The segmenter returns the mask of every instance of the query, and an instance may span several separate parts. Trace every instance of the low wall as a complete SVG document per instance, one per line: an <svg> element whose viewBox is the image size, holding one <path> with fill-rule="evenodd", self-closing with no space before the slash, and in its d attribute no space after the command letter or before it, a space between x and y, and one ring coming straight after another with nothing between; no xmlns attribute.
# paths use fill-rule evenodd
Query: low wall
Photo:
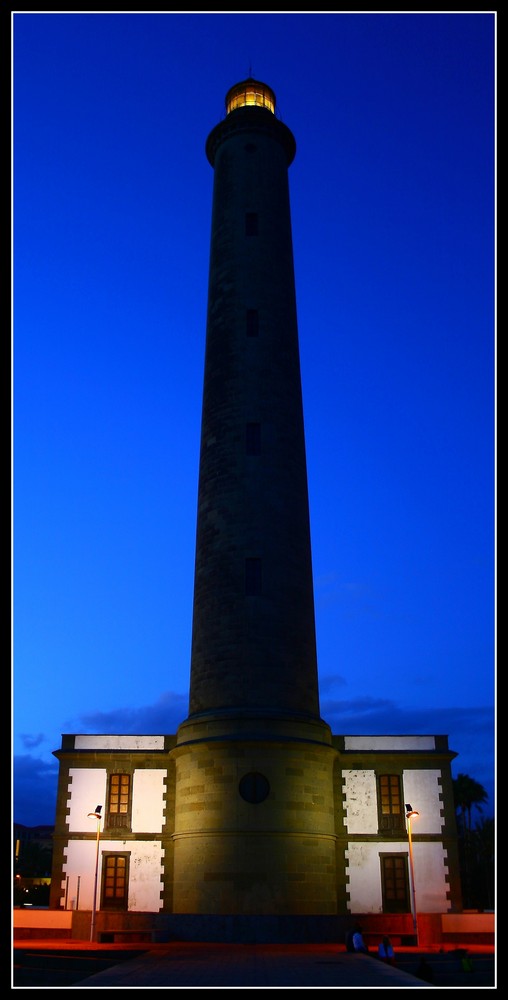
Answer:
<svg viewBox="0 0 508 1000"><path fill-rule="evenodd" d="M96 942L162 942L175 940L200 942L281 943L315 942L344 944L347 930L357 921L361 924L367 943L374 948L384 933L388 934L395 945L408 946L415 944L411 914L358 914L335 916L234 916L96 911ZM495 944L495 913L464 913L460 914L418 914L418 939L420 947L450 944ZM47 938L58 937L77 940L90 940L91 911L15 908L14 913L14 938Z"/></svg>
<svg viewBox="0 0 508 1000"><path fill-rule="evenodd" d="M15 939L60 938L72 938L72 931L73 915L72 911L41 909L29 907L14 908L13 915L13 935Z"/></svg>
<svg viewBox="0 0 508 1000"><path fill-rule="evenodd" d="M99 911L96 915L96 938L98 942L143 941L161 942L178 941L230 943L293 943L326 942L343 943L349 918L336 916L300 916L184 914L125 912L121 913ZM76 911L74 915L72 937L78 939L86 938L90 932L90 911Z"/></svg>
<svg viewBox="0 0 508 1000"><path fill-rule="evenodd" d="M442 936L444 942L455 943L474 938L475 944L494 944L495 938L495 914L491 912L468 912L459 914L441 914L441 921Z"/></svg>

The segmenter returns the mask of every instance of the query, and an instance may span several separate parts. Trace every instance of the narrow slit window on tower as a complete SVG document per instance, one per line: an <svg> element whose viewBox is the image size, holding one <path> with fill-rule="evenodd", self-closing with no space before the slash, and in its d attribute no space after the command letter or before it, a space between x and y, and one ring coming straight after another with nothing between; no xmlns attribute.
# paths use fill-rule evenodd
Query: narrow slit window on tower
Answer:
<svg viewBox="0 0 508 1000"><path fill-rule="evenodd" d="M257 455L261 454L261 424L259 423L250 422L246 424L246 455Z"/></svg>
<svg viewBox="0 0 508 1000"><path fill-rule="evenodd" d="M261 593L262 576L261 571L261 558L247 558L245 561L245 590L246 596L259 596Z"/></svg>
<svg viewBox="0 0 508 1000"><path fill-rule="evenodd" d="M259 317L258 310L254 309L247 309L246 314L246 330L247 336L254 337L258 336L259 330Z"/></svg>
<svg viewBox="0 0 508 1000"><path fill-rule="evenodd" d="M258 217L257 213L249 212L245 215L245 232L247 236L254 236L258 235Z"/></svg>

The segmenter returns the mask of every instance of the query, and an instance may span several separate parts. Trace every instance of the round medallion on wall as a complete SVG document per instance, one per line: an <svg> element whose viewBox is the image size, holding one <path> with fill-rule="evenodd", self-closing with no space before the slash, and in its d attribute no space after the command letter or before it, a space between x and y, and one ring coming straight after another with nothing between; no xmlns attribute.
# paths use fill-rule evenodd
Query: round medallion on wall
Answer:
<svg viewBox="0 0 508 1000"><path fill-rule="evenodd" d="M249 772L242 777L239 783L239 791L241 796L245 801L254 804L262 803L267 797L270 790L270 786L267 778L262 774L258 772Z"/></svg>

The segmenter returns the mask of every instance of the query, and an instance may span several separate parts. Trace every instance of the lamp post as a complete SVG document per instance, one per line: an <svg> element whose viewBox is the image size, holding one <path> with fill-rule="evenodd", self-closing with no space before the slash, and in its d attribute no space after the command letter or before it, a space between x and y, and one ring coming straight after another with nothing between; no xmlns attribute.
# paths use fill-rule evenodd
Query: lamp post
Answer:
<svg viewBox="0 0 508 1000"><path fill-rule="evenodd" d="M92 913L90 933L90 940L92 943L94 939L96 918L97 900L98 874L99 851L100 831L101 813L102 805L97 805L95 811L88 814L89 817L93 816L97 819L96 851L95 870L93 896Z"/></svg>
<svg viewBox="0 0 508 1000"><path fill-rule="evenodd" d="M416 897L415 885L414 866L412 840L412 818L419 816L419 812L412 809L411 804L405 804L408 835L409 854L410 876L412 899L412 906L413 926L416 943L418 948L418 927L417 920Z"/></svg>

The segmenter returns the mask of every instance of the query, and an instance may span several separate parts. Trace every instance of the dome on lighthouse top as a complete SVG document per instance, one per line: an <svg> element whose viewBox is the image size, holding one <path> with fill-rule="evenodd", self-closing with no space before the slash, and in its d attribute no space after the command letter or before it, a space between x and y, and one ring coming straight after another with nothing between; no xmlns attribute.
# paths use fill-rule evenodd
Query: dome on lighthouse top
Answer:
<svg viewBox="0 0 508 1000"><path fill-rule="evenodd" d="M249 106L263 107L275 114L276 99L274 91L267 85L252 78L249 78L233 86L226 94L226 113L228 114L237 108Z"/></svg>

